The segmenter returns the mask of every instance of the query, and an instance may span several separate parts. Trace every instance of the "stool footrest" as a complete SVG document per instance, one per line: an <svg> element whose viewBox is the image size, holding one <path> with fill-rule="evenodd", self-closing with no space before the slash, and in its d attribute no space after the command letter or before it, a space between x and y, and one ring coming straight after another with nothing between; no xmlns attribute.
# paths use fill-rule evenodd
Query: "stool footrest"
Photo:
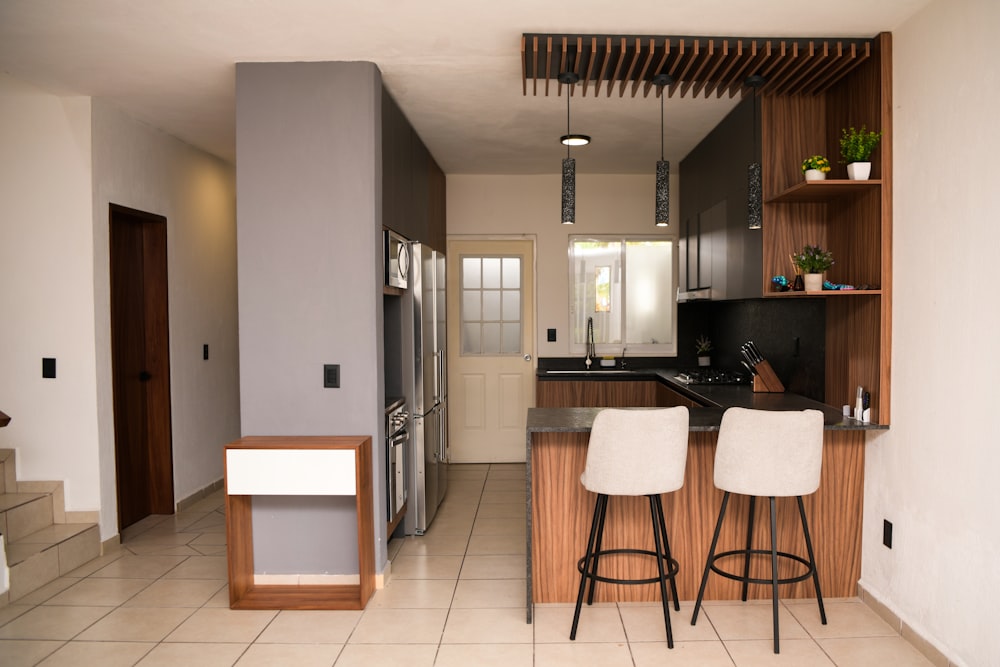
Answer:
<svg viewBox="0 0 1000 667"><path fill-rule="evenodd" d="M658 554L654 551L633 549L612 549L594 552L593 557L599 559L607 555L622 554L632 554L649 556L654 558L658 557L665 562L664 575L667 579L675 577L679 570L679 564L675 559L669 558L664 554ZM595 573L583 571L585 558L580 558L577 564L577 570L587 578L606 583L632 585L656 583L660 581L658 576L642 579L617 579L594 574Z"/></svg>
<svg viewBox="0 0 1000 667"><path fill-rule="evenodd" d="M710 567L713 572L732 580L757 584L772 584L773 580L769 578L760 578L746 577L722 570L716 563L721 559L737 556L759 555L771 557L772 551L765 549L753 549L749 551L745 550L732 550L716 554L710 561ZM803 581L814 575L815 567L808 560L798 555L777 551L777 557L798 562L806 567L805 573L792 577L778 579L777 584L789 584Z"/></svg>

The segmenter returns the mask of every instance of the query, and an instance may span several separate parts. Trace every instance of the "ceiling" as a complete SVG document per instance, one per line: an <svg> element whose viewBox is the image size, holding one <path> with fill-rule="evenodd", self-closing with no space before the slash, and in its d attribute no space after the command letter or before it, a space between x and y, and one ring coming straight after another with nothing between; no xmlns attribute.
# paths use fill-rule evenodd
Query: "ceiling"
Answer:
<svg viewBox="0 0 1000 667"><path fill-rule="evenodd" d="M869 38L900 25L930 0L845 0L811 3L800 0L632 0L617 4L605 0L476 2L472 0L367 0L363 3L331 0L0 0L0 72L57 94L103 97L132 116L229 161L235 161L234 84L235 62L364 60L377 63L386 85L446 174L519 174L558 173L565 149L557 140L566 130L566 98L556 91L535 93L522 79L522 34L546 33L648 36L661 35ZM655 94L647 96L640 94L572 96L570 103L572 131L592 135L592 145L574 150L578 173L647 173L659 155L660 109ZM665 98L666 158L678 162L738 101L741 97L675 95Z"/></svg>

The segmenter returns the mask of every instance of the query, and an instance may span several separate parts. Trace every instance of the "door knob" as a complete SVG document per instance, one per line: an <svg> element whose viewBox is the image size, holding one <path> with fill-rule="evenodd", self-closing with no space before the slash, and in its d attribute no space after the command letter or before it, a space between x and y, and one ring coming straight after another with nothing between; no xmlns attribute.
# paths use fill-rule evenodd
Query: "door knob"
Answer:
<svg viewBox="0 0 1000 667"><path fill-rule="evenodd" d="M530 362L532 359L532 355L529 353L528 353L523 356L523 357L526 362Z"/></svg>
<svg viewBox="0 0 1000 667"><path fill-rule="evenodd" d="M139 373L139 379L144 382L150 380L152 376L149 372L144 370Z"/></svg>

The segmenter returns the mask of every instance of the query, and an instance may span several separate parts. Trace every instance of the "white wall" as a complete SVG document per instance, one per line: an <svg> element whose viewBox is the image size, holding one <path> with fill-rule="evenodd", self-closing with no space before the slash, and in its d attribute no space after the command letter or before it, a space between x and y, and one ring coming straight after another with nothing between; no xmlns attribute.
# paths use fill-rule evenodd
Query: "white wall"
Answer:
<svg viewBox="0 0 1000 667"><path fill-rule="evenodd" d="M647 175L609 175L577 174L576 193L576 225L560 224L561 174L526 176L502 175L447 175L448 237L471 235L494 236L513 235L533 235L536 240L536 357L570 357L567 251L569 235L624 233L632 235L653 235L676 238L679 223L675 222L665 229L654 226L655 163ZM679 222L677 168L671 172L671 220ZM546 342L547 328L557 328L557 342ZM553 162L557 170L562 164L557 157Z"/></svg>
<svg viewBox="0 0 1000 667"><path fill-rule="evenodd" d="M893 422L890 431L870 442L867 453L862 584L959 665L998 664L1000 636L993 627L1000 587L997 478L1000 459L995 423L1000 357L997 346L1000 315L995 283L996 249L1000 247L1000 227L997 223L996 155L1000 155L1000 134L996 130L996 110L1000 104L1000 71L992 57L1000 18L1000 5L993 0L937 0L894 31L894 183ZM882 518L894 523L893 549L882 547Z"/></svg>
<svg viewBox="0 0 1000 667"><path fill-rule="evenodd" d="M95 315L101 480L102 536L117 533L109 300L109 202L167 217L172 433L175 499L184 499L223 477L223 444L239 437L235 187L233 166L123 114L104 100L93 100L93 283L96 295ZM202 344L209 344L209 361L202 360Z"/></svg>
<svg viewBox="0 0 1000 667"><path fill-rule="evenodd" d="M0 447L17 449L17 474L20 481L64 479L67 510L96 511L100 506L95 372L91 162L91 107L89 97L54 97L0 73L0 345L0 409L13 418L9 426L0 429ZM54 357L58 363L56 379L41 378L42 357Z"/></svg>
<svg viewBox="0 0 1000 667"><path fill-rule="evenodd" d="M111 202L167 216L174 474L175 499L183 499L222 477L222 445L239 436L234 175L232 167L174 138L131 119L99 99L54 96L0 74L0 342L0 406L14 421L0 432L0 447L17 448L18 480L63 480L68 511L99 512L102 540L118 533L111 382L108 250L108 206ZM41 357L57 358L57 378L41 379ZM210 361L202 361L202 343L210 344Z"/></svg>

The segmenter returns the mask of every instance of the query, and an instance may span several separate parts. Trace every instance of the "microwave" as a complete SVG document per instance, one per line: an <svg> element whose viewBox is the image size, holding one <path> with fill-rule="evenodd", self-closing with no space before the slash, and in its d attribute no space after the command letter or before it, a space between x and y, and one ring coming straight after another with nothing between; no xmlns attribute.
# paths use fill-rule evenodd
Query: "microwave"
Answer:
<svg viewBox="0 0 1000 667"><path fill-rule="evenodd" d="M385 285L403 289L407 288L410 259L408 243L407 239L391 230L384 230L384 273Z"/></svg>

